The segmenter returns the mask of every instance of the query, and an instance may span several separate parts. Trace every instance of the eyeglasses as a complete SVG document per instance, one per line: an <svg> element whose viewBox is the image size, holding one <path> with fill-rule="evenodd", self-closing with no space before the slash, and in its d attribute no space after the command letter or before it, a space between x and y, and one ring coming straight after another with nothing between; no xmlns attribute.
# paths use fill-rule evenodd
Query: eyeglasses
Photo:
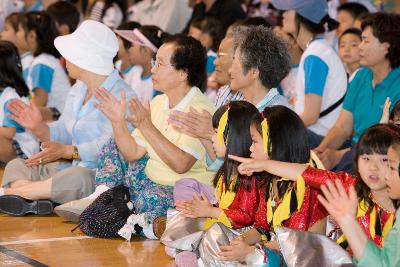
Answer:
<svg viewBox="0 0 400 267"><path fill-rule="evenodd" d="M217 54L217 58L221 58L221 57L229 55L229 53L222 52L218 52Z"/></svg>
<svg viewBox="0 0 400 267"><path fill-rule="evenodd" d="M163 67L175 67L171 64L169 64L158 62L158 61L153 59L151 62L152 67L158 68Z"/></svg>

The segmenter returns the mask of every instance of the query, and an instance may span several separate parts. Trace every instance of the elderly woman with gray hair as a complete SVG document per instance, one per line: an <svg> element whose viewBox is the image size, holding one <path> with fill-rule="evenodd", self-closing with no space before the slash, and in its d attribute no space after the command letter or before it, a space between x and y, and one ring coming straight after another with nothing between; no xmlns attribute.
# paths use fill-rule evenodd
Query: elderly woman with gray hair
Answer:
<svg viewBox="0 0 400 267"><path fill-rule="evenodd" d="M233 34L233 45L234 57L229 71L230 75L230 85L231 89L241 93L245 100L253 104L259 111L263 111L266 107L278 105L289 106L286 98L279 94L276 88L289 72L290 68L290 54L284 41L279 37L269 28L262 26L251 26L249 27L238 27ZM198 138L205 147L212 147L211 137L215 133L211 123L211 115L204 111L191 110L187 112L183 112L174 110L168 121L179 131ZM209 164L218 169L222 164L222 160L214 157L216 155L207 155Z"/></svg>

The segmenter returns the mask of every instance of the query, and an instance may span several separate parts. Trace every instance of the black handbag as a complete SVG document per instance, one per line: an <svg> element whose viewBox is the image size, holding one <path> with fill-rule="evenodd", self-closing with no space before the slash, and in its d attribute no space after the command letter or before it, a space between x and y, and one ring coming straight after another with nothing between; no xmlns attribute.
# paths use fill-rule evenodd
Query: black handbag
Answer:
<svg viewBox="0 0 400 267"><path fill-rule="evenodd" d="M130 201L129 189L121 184L104 192L90 205L84 210L80 216L78 226L86 235L94 237L105 238L114 238L119 237L118 232L124 225L126 222L128 217L134 212L132 203Z"/></svg>

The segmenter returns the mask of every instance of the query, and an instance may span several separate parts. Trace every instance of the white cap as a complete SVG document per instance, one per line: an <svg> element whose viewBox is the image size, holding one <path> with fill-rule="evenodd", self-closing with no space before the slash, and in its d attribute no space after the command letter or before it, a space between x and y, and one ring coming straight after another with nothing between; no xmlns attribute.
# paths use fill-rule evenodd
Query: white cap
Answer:
<svg viewBox="0 0 400 267"><path fill-rule="evenodd" d="M73 33L63 36L59 36L53 41L56 48L64 58L73 64L83 69L96 74L109 76L114 69L113 59L117 54L119 47L118 41L116 36L111 29L110 29L105 25L99 22L91 20L85 20Z"/></svg>

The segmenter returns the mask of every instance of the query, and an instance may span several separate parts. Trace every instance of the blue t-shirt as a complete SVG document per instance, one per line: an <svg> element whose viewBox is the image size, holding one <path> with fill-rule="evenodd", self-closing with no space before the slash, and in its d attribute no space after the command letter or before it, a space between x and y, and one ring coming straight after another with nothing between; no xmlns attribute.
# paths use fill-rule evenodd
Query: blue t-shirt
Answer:
<svg viewBox="0 0 400 267"><path fill-rule="evenodd" d="M356 75L350 84L343 104L344 109L352 113L353 116L354 134L352 141L357 142L361 134L369 127L379 122L382 115L384 104L388 96L390 99L391 103L396 103L400 98L400 67L394 69L387 75L383 81L375 86L375 88L372 87L373 74L371 70L367 68L362 68Z"/></svg>

